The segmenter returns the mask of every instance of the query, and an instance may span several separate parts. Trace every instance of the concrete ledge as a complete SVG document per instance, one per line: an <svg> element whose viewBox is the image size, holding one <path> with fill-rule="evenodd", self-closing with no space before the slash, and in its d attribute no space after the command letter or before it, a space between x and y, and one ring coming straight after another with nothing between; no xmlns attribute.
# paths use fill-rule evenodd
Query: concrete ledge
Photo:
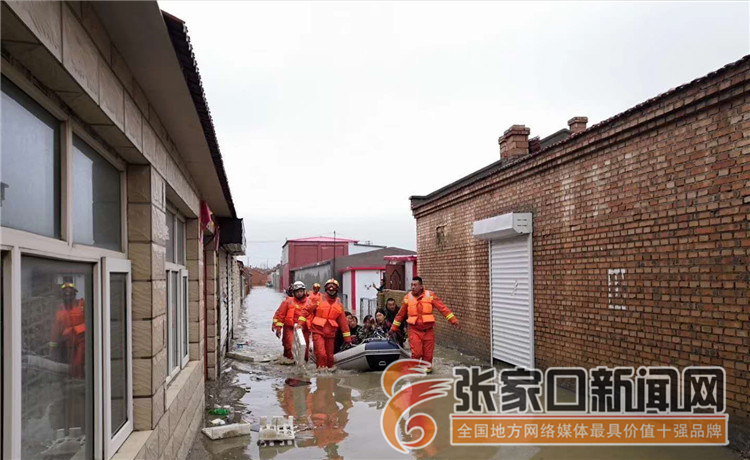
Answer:
<svg viewBox="0 0 750 460"><path fill-rule="evenodd" d="M111 460L134 460L138 454L146 444L149 439L154 432L152 429L148 431L136 431L132 432L112 458Z"/></svg>
<svg viewBox="0 0 750 460"><path fill-rule="evenodd" d="M166 394L165 411L169 411L173 403L190 379L190 378L194 371L200 367L200 361L189 361L187 365L180 372L175 379L171 382L166 390Z"/></svg>
<svg viewBox="0 0 750 460"><path fill-rule="evenodd" d="M532 229L532 213L508 213L473 222L473 236L479 239L492 240L507 238L523 234L531 233Z"/></svg>

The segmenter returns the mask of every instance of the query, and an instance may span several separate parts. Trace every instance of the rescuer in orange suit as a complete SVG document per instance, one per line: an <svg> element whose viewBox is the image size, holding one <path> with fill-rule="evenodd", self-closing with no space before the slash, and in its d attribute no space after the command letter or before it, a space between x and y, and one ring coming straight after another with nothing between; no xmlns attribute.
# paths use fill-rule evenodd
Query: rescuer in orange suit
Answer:
<svg viewBox="0 0 750 460"><path fill-rule="evenodd" d="M408 325L409 342L413 359L421 359L432 364L435 343L434 334L435 319L433 313L433 308L437 309L453 326L458 325L458 320L446 305L432 292L424 289L421 277L414 277L411 283L411 291L404 298L400 309L393 322L390 333L395 335L405 317ZM426 372L432 372L431 366Z"/></svg>
<svg viewBox="0 0 750 460"><path fill-rule="evenodd" d="M322 294L320 291L320 287L321 287L319 283L314 283L313 286L313 291L309 292L308 295L308 299L311 305L315 305L317 306L322 300Z"/></svg>
<svg viewBox="0 0 750 460"><path fill-rule="evenodd" d="M336 333L340 328L345 343L342 349L350 348L351 344L350 332L347 319L344 312L344 308L338 298L339 283L334 279L329 279L325 284L325 292L319 305L308 305L309 316L312 320L311 329L315 355L318 368L332 368L334 364L334 348Z"/></svg>
<svg viewBox="0 0 750 460"><path fill-rule="evenodd" d="M307 295L304 283L298 281L293 283L290 289L294 295L286 298L281 304L274 315L272 326L276 333L277 337L282 337L282 342L284 353L284 357L288 359L293 359L292 349L294 338L294 325L299 323L302 328L307 346L306 347L305 360L307 361L309 357L309 338L310 332L306 320L308 313Z"/></svg>
<svg viewBox="0 0 750 460"><path fill-rule="evenodd" d="M85 338L86 331L85 318L85 304L84 299L76 299L78 291L73 283L67 282L61 285L63 303L59 305L52 328L49 346L53 360L69 364L71 378L85 378L85 353L86 349Z"/></svg>

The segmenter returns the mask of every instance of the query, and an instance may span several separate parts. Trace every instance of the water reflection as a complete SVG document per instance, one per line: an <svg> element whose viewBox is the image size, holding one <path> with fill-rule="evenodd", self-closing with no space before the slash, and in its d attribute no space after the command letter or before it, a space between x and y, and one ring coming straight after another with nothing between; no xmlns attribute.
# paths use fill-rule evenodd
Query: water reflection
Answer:
<svg viewBox="0 0 750 460"><path fill-rule="evenodd" d="M438 429L436 438L426 447L404 455L397 452L385 442L381 427L381 416L388 399L381 387L381 372L353 373L338 370L332 375L319 374L312 368L306 370L269 363L247 364L235 363L234 385L243 390L234 407L251 423L256 423L261 416L287 415L295 417L297 432L295 446L260 447L256 444L257 434L217 441L207 441L204 435L200 437L189 460L260 459L288 459L335 458L358 459L428 458L493 459L633 459L684 459L738 460L738 454L726 448L708 447L619 447L533 446L451 446L449 432L451 413L456 402L452 395L423 403L411 412L429 414L435 418ZM248 328L237 333L241 340L251 341L257 355L280 353L279 341L263 321L248 322ZM248 301L254 307L246 309L246 317L269 318L279 304L281 295L265 288L254 289ZM438 347L436 351L436 371L430 378L446 378L452 375L452 367L456 365L478 365L485 364L452 350ZM290 386L290 378L301 380Z"/></svg>
<svg viewBox="0 0 750 460"><path fill-rule="evenodd" d="M316 378L314 385L303 385L295 387L287 384L277 391L279 403L285 415L294 417L298 426L306 421L308 430L312 433L311 437L302 438L296 443L300 447L307 447L316 446L324 450L329 458L343 458L338 452L338 445L349 435L345 430L348 420L348 411L353 406L352 397L352 389L339 385L338 378L326 376Z"/></svg>

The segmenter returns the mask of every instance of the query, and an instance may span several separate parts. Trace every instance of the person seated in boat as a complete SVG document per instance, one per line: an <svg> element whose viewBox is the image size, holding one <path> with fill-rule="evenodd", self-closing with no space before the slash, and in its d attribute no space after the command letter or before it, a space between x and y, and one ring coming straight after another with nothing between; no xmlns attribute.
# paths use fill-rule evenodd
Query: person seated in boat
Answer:
<svg viewBox="0 0 750 460"><path fill-rule="evenodd" d="M387 335L386 332L388 330L386 327L386 320L385 322L386 316L384 310L377 310L375 316L375 332L379 335L384 337Z"/></svg>
<svg viewBox="0 0 750 460"><path fill-rule="evenodd" d="M391 330L397 314L398 314L398 310L396 302L394 298L388 298L386 302L385 315L385 325L384 330L387 331ZM400 346L403 346L405 335L405 323L402 323L396 331L396 332L392 334L394 339L397 341Z"/></svg>
<svg viewBox="0 0 750 460"><path fill-rule="evenodd" d="M334 345L334 353L337 353L342 350L342 345L343 347L344 341L342 330L338 330L336 334ZM345 316L348 324L350 324L348 319L352 317L352 313L349 311L344 311ZM352 340L356 334L351 333Z"/></svg>
<svg viewBox="0 0 750 460"><path fill-rule="evenodd" d="M356 315L351 314L347 316L347 317L353 345L356 345L360 343L359 339L358 334L361 328L358 323L358 319Z"/></svg>
<svg viewBox="0 0 750 460"><path fill-rule="evenodd" d="M379 309L376 313L374 318L369 315L364 319L368 322L363 327L364 331L360 338L360 342L366 339L379 338L387 338L387 329L384 328L385 320L385 314Z"/></svg>
<svg viewBox="0 0 750 460"><path fill-rule="evenodd" d="M365 340L370 338L373 334L375 327L375 320L372 315L366 315L363 320L363 325L359 327L358 336L358 342L361 343Z"/></svg>

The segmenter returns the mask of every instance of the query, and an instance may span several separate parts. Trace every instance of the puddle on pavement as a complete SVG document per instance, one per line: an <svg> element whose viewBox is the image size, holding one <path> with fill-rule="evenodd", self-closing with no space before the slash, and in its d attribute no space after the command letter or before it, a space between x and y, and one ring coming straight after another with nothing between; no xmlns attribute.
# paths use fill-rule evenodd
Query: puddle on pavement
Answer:
<svg viewBox="0 0 750 460"><path fill-rule="evenodd" d="M258 364L226 360L225 369L218 384L207 384L207 409L215 404L230 405L233 411L227 421L243 420L256 424L261 416L293 416L298 431L295 446L258 447L256 432L249 436L213 441L200 434L187 458L191 460L206 459L311 459L315 458L378 459L404 458L471 459L611 459L738 460L740 455L729 448L715 447L601 447L551 446L455 447L450 445L449 437L439 431L435 440L426 448L401 455L386 444L380 427L381 411L387 400L380 386L380 373L352 373L340 370L332 374L318 374L313 368L303 369L271 363ZM282 296L266 288L255 288L247 301L243 320L239 328L238 340L249 341L252 353L280 355L280 343L267 326ZM418 411L434 416L440 431L449 428L449 415L457 401L450 396L421 404ZM438 348L435 377L447 376L452 363L477 364L483 363L452 350ZM309 381L310 385L288 386L284 381L289 377ZM257 324L247 319L250 311Z"/></svg>

